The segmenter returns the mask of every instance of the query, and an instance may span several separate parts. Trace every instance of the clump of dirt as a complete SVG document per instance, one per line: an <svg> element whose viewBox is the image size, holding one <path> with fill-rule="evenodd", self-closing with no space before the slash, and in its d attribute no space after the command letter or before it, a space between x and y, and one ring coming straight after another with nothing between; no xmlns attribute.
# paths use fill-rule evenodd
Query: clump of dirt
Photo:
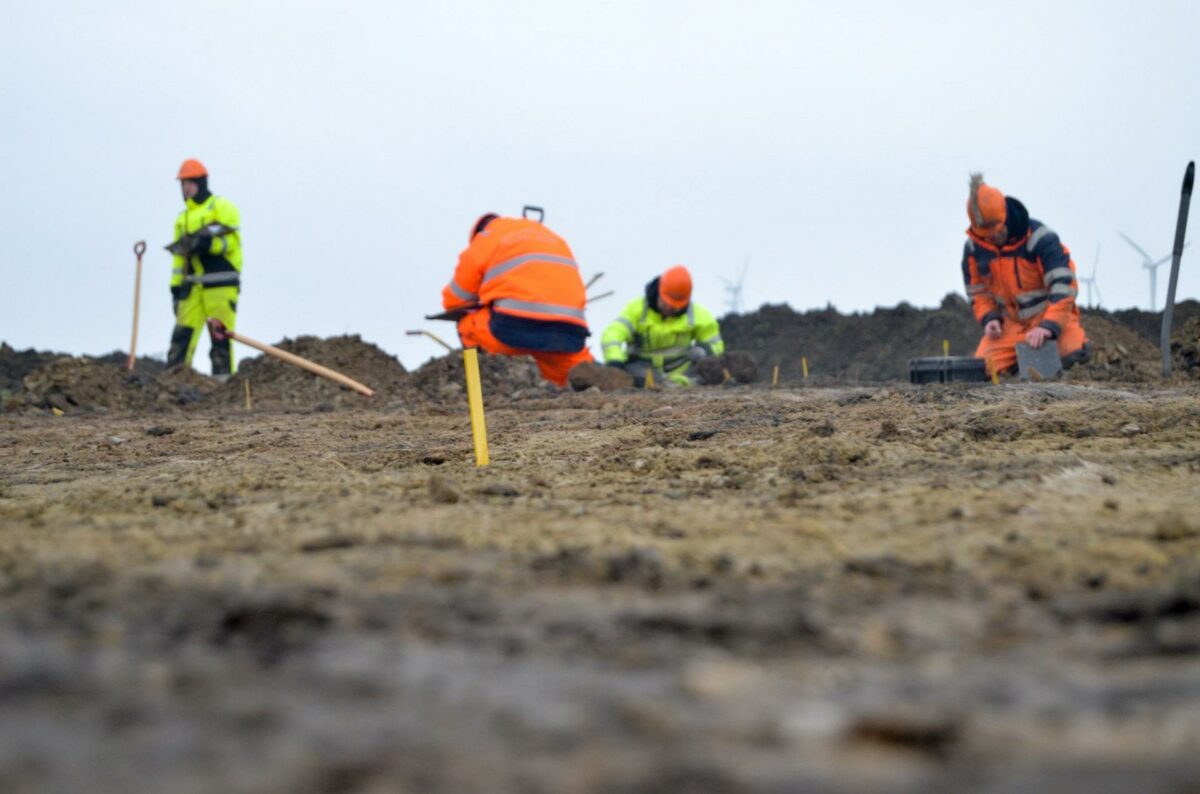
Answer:
<svg viewBox="0 0 1200 794"><path fill-rule="evenodd" d="M584 362L573 367L568 376L571 387L577 391L582 391L592 387L605 391L614 391L634 387L634 378L626 371L617 367L607 366L593 362Z"/></svg>
<svg viewBox="0 0 1200 794"><path fill-rule="evenodd" d="M1174 371L1181 375L1193 378L1200 378L1200 313L1185 322L1172 334L1171 351Z"/></svg>
<svg viewBox="0 0 1200 794"><path fill-rule="evenodd" d="M752 354L741 351L730 351L721 356L701 359L696 366L696 372L702 385L720 385L728 380L732 380L738 383L754 383L758 378L758 367L756 359Z"/></svg>
<svg viewBox="0 0 1200 794"><path fill-rule="evenodd" d="M511 397L543 395L549 387L541 377L534 360L526 356L489 355L481 351L479 357L480 376L484 394ZM409 387L422 397L431 401L440 402L460 398L465 388L465 374L461 352L454 352L442 357L431 359L412 373L408 381Z"/></svg>
<svg viewBox="0 0 1200 794"><path fill-rule="evenodd" d="M340 407L364 407L364 397L347 388L268 355L263 355L239 362L237 374L226 383L218 396L220 400L241 405L245 402L246 382L249 382L253 405L277 409L281 408L330 409ZM325 338L306 336L282 340L276 347L342 373L374 390L379 403L401 396L405 391L408 375L402 364L393 356L355 334Z"/></svg>

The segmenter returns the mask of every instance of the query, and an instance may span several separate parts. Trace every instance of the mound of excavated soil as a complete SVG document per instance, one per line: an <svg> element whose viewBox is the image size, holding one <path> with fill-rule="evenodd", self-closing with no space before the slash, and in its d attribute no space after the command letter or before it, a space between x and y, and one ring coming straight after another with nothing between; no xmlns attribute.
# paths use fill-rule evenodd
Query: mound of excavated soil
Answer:
<svg viewBox="0 0 1200 794"><path fill-rule="evenodd" d="M510 397L543 395L549 387L541 378L535 362L527 356L513 356L489 355L481 351L479 357L481 384L485 398L491 395ZM464 365L461 352L456 351L439 358L431 359L411 374L408 386L425 399L436 402L461 399L465 389Z"/></svg>
<svg viewBox="0 0 1200 794"><path fill-rule="evenodd" d="M800 313L787 306L764 306L758 311L743 315L728 315L721 320L722 335L729 348L750 352L766 368L779 364L781 381L797 381L802 379L802 357L806 357L812 382L908 380L908 360L915 357L942 355L943 340L949 340L952 354L964 355L973 352L981 333L964 298L951 293L937 309L918 309L904 302L893 308L878 308L872 313L843 315L831 307Z"/></svg>
<svg viewBox="0 0 1200 794"><path fill-rule="evenodd" d="M1133 308L1114 311L1095 309L1084 310L1084 320L1098 315L1130 329L1144 339L1157 347L1161 338L1162 311L1150 312ZM1200 302L1190 299L1176 303L1173 316L1173 328L1180 328L1193 318L1200 317Z"/></svg>
<svg viewBox="0 0 1200 794"><path fill-rule="evenodd" d="M17 351L6 343L0 343L0 392L14 393L23 388L23 379L32 372L58 359L63 358L63 354L31 350Z"/></svg>
<svg viewBox="0 0 1200 794"><path fill-rule="evenodd" d="M806 356L812 383L908 380L907 363L910 358L941 355L943 340L949 341L951 355L971 355L982 334L965 299L952 293L935 309L918 309L903 303L894 308L879 308L871 313L843 315L830 308L799 313L786 306L765 306L753 313L722 318L722 335L730 346L753 352L764 366L780 365L781 380L798 381L802 376L801 356ZM1084 311L1081 320L1094 349L1091 360L1070 370L1072 379L1143 381L1155 379L1162 373L1157 343L1162 314L1133 309L1116 312ZM1200 321L1200 302L1186 301L1177 305L1176 316L1187 318L1183 322Z"/></svg>
<svg viewBox="0 0 1200 794"><path fill-rule="evenodd" d="M364 407L366 398L347 388L266 354L239 362L237 374L225 384L218 396L221 400L242 405L245 401L245 383L249 382L254 406L273 408L301 408ZM356 334L326 338L307 336L282 340L276 347L337 371L367 386L377 392L373 402L380 405L402 394L408 377L405 367L394 357Z"/></svg>
<svg viewBox="0 0 1200 794"><path fill-rule="evenodd" d="M121 366L98 359L85 357L79 358L63 356L33 371L23 379L23 388L6 401L6 409L57 409L66 413L94 411L142 411L192 405L200 402L220 386L217 382L190 369L161 370L157 373L136 371L130 374Z"/></svg>
<svg viewBox="0 0 1200 794"><path fill-rule="evenodd" d="M155 375L160 375L167 370L165 361L142 356L135 360L134 372ZM101 356L94 357L94 360L123 368L127 365L128 353L117 350Z"/></svg>
<svg viewBox="0 0 1200 794"><path fill-rule="evenodd" d="M1115 380L1139 382L1158 380L1161 376L1161 365L1158 349L1131 329L1099 315L1084 316L1081 321L1092 347L1092 352L1089 360L1073 367L1067 374L1072 380Z"/></svg>
<svg viewBox="0 0 1200 794"><path fill-rule="evenodd" d="M57 408L63 412L100 409L131 410L143 409L150 406L149 394L137 378L126 373L117 367L91 359L65 357L53 361L27 375L23 381L24 391L16 397L17 407Z"/></svg>
<svg viewBox="0 0 1200 794"><path fill-rule="evenodd" d="M1173 362L1173 370L1180 375L1193 378L1200 378L1200 313L1187 321L1172 334L1171 350Z"/></svg>

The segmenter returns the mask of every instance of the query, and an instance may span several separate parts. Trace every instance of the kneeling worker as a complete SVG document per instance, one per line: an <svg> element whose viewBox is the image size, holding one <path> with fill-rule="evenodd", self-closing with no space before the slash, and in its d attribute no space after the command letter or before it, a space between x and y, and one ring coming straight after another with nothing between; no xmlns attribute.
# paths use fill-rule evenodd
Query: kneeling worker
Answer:
<svg viewBox="0 0 1200 794"><path fill-rule="evenodd" d="M687 373L693 363L708 355L719 356L725 351L718 324L711 312L691 300L692 280L689 272L682 264L671 268L647 284L645 294L628 304L617 319L607 327L602 337L605 364L624 367L634 378L637 385L644 385L647 371L656 370L669 381L679 385L693 385Z"/></svg>
<svg viewBox="0 0 1200 794"><path fill-rule="evenodd" d="M1051 340L1056 340L1064 368L1087 359L1090 348L1082 326L1076 299L1078 287L1069 251L1054 231L1036 219L1031 219L1023 203L984 183L982 174L972 174L967 208L970 222L962 260L962 274L975 317L983 327L984 335L974 355L987 361L989 372L1008 372L1017 364L1016 345L1023 342L1036 349Z"/></svg>
<svg viewBox="0 0 1200 794"><path fill-rule="evenodd" d="M453 278L443 290L443 306L447 311L468 310L458 322L458 332L464 347L477 347L494 354L532 356L543 378L565 388L570 369L580 363L594 360L587 348L588 329L585 317L586 290L573 254L565 241L536 220L484 214L472 228L469 246L461 253Z"/></svg>

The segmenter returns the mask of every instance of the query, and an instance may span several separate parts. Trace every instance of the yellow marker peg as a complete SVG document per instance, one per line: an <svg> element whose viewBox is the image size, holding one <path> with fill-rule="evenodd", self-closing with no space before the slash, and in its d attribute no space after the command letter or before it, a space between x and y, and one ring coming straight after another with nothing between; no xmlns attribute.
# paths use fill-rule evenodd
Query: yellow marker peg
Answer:
<svg viewBox="0 0 1200 794"><path fill-rule="evenodd" d="M252 410L252 400L251 385L249 379L244 380L245 402L245 408L248 413Z"/></svg>
<svg viewBox="0 0 1200 794"><path fill-rule="evenodd" d="M807 358L802 356L801 362L802 364L802 369L803 379L807 380L809 373L808 367Z"/></svg>
<svg viewBox="0 0 1200 794"><path fill-rule="evenodd" d="M644 389L654 389L655 385L653 373L653 368L647 370L645 378Z"/></svg>
<svg viewBox="0 0 1200 794"><path fill-rule="evenodd" d="M488 444L478 360L478 352L476 348L465 348L463 352L468 400L469 406L476 463L478 467L488 466L489 462Z"/></svg>
<svg viewBox="0 0 1200 794"><path fill-rule="evenodd" d="M780 368L778 364L773 366L772 379L772 387L777 387L778 385Z"/></svg>
<svg viewBox="0 0 1200 794"><path fill-rule="evenodd" d="M999 383L998 370L993 365L992 359L990 357L986 359L986 368L990 371L992 383L998 385Z"/></svg>
<svg viewBox="0 0 1200 794"><path fill-rule="evenodd" d="M949 355L949 340L944 338L943 343L943 356L948 357Z"/></svg>
<svg viewBox="0 0 1200 794"><path fill-rule="evenodd" d="M723 375L723 379L722 384L728 383L732 378L730 371L726 368L722 368Z"/></svg>

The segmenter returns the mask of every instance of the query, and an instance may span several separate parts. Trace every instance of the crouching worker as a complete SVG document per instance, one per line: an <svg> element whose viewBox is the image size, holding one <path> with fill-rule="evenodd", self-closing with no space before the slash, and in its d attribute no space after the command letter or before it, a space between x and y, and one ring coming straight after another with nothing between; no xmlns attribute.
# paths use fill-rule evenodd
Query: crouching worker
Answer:
<svg viewBox="0 0 1200 794"><path fill-rule="evenodd" d="M443 306L447 311L466 310L466 314L458 320L458 333L464 347L478 347L488 353L513 356L528 355L534 359L543 378L560 387L566 387L569 370L580 363L594 360L587 348L588 329L585 317L586 290L574 257L566 242L538 221L484 214L472 228L469 245L461 254L452 279L443 291Z"/></svg>
<svg viewBox="0 0 1200 794"><path fill-rule="evenodd" d="M647 284L644 295L629 303L618 318L607 327L602 337L603 352L606 365L622 367L632 375L637 386L644 386L648 372L655 371L655 377L682 386L692 385L693 381L689 374L692 364L708 355L719 356L725 351L717 321L711 312L691 300L692 280L689 271L681 265L671 268Z"/></svg>
<svg viewBox="0 0 1200 794"><path fill-rule="evenodd" d="M1070 252L1052 229L1035 219L1031 219L1023 203L984 183L982 174L972 174L967 208L970 222L962 260L963 279L976 318L983 327L983 336L974 356L987 360L989 372L1013 372L1017 363L1016 345L1023 342L1036 349L1055 339L1065 369L1087 358L1091 349L1080 322L1080 314L1076 301L1078 287Z"/></svg>

